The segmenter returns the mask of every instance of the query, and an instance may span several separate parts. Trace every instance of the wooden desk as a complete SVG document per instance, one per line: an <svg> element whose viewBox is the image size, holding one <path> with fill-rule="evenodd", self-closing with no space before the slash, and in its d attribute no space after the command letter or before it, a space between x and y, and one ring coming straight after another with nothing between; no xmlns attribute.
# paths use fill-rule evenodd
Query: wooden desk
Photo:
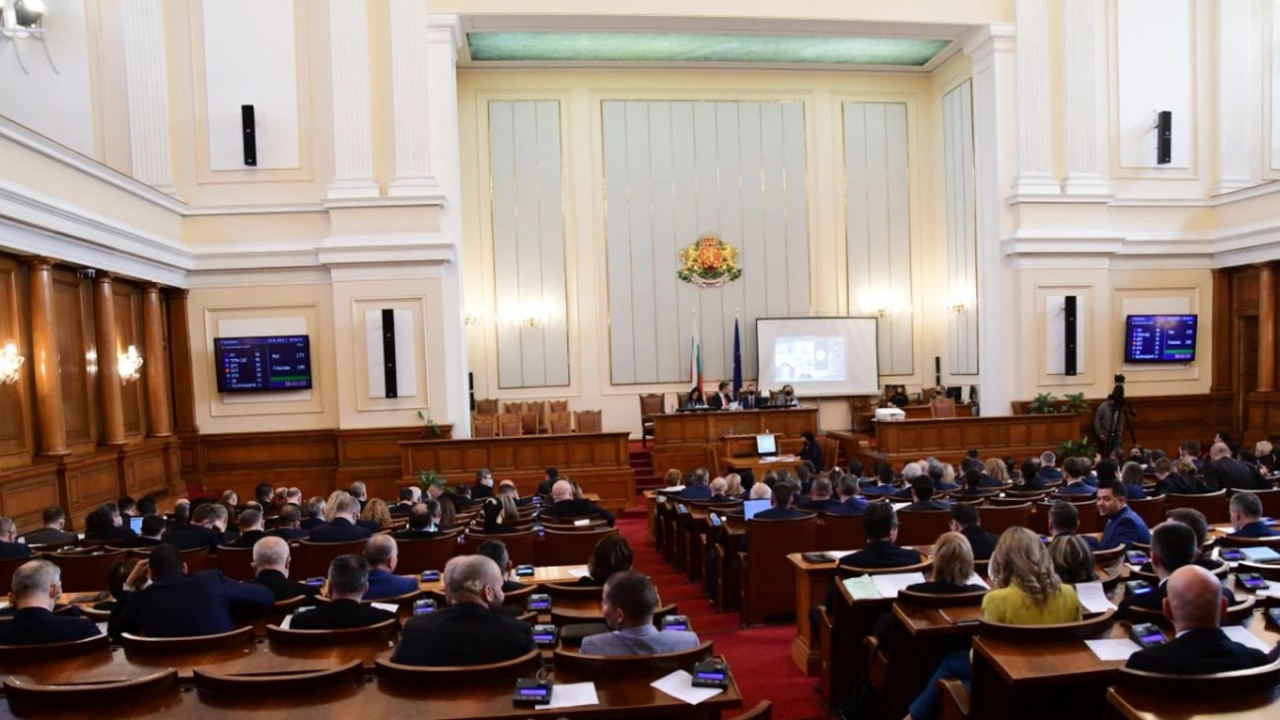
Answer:
<svg viewBox="0 0 1280 720"><path fill-rule="evenodd" d="M985 456L999 457L1009 455L1020 457L1037 455L1047 449L1056 448L1060 442L1078 437L1078 418L1073 415L1023 415L1007 416L908 420L877 423L876 448L861 447L856 435L841 436L843 456L860 460L866 469L878 462L886 462L898 468L906 461L933 456L944 462L958 463L969 448L981 448Z"/></svg>
<svg viewBox="0 0 1280 720"><path fill-rule="evenodd" d="M826 593L836 575L837 562L811 563L805 560L801 553L791 553L786 558L796 567L796 616L797 632L791 647L791 657L796 666L807 675L817 674L820 669L820 657L817 645L817 630L811 626L810 608L825 601Z"/></svg>
<svg viewBox="0 0 1280 720"><path fill-rule="evenodd" d="M1107 693L1108 708L1107 717L1116 720L1158 720L1177 717L1181 720L1273 720L1280 715L1280 687L1271 691L1241 696L1225 696L1201 697L1181 695L1154 695L1125 688L1111 687Z"/></svg>
<svg viewBox="0 0 1280 720"><path fill-rule="evenodd" d="M928 419L933 419L932 406L924 403L919 405L909 405L901 407L907 420ZM869 411L859 411L855 419L855 430L875 433L874 409ZM955 408L956 416L962 418L975 417L973 404L957 404Z"/></svg>
<svg viewBox="0 0 1280 720"><path fill-rule="evenodd" d="M817 407L812 407L786 408L732 411L707 411L654 415L654 439L651 451L654 469L660 473L669 468L677 468L687 472L707 464L707 446L714 446L722 459L731 455L722 444L722 439L735 434L745 436L768 432L779 436L779 452L798 451L798 439L804 431L817 431Z"/></svg>
<svg viewBox="0 0 1280 720"><path fill-rule="evenodd" d="M793 472L805 462L795 455L786 455L771 459L763 458L752 455L728 456L721 461L726 471L733 471L750 470L756 480L760 481L765 473L772 469L786 469Z"/></svg>
<svg viewBox="0 0 1280 720"><path fill-rule="evenodd" d="M466 439L417 440L400 443L402 464L400 485L415 484L418 469L434 469L453 484L474 482L475 471L488 468L499 480L513 480L522 495L532 495L543 478L546 466L556 467L562 476L578 481L586 491L598 494L601 506L615 510L630 506L635 496L635 474L629 465L628 433L624 432L595 433Z"/></svg>

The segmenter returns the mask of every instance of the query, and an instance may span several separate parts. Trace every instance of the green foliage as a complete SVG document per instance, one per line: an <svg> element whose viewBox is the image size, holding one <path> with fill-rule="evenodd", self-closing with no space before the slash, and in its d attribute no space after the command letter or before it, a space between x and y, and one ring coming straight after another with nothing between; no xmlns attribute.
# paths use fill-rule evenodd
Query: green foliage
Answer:
<svg viewBox="0 0 1280 720"><path fill-rule="evenodd" d="M1052 414L1056 412L1054 395L1050 393L1042 393L1037 395L1028 405L1028 414Z"/></svg>
<svg viewBox="0 0 1280 720"><path fill-rule="evenodd" d="M1085 392L1065 394L1065 403L1061 412L1079 415L1086 415L1090 413L1089 404L1085 397Z"/></svg>
<svg viewBox="0 0 1280 720"><path fill-rule="evenodd" d="M437 438L441 436L441 431L439 425L429 416L425 416L421 410L418 410L416 414L418 419L423 425L423 429L422 436L425 437L427 432L429 431Z"/></svg>
<svg viewBox="0 0 1280 720"><path fill-rule="evenodd" d="M425 496L428 490L433 486L443 489L447 488L448 483L447 479L437 473L434 469L424 470L419 469L416 474L417 481Z"/></svg>
<svg viewBox="0 0 1280 720"><path fill-rule="evenodd" d="M1096 447L1093 441L1086 436L1076 440L1066 440L1059 444L1056 454L1060 460L1071 457L1080 457L1092 460L1096 453Z"/></svg>

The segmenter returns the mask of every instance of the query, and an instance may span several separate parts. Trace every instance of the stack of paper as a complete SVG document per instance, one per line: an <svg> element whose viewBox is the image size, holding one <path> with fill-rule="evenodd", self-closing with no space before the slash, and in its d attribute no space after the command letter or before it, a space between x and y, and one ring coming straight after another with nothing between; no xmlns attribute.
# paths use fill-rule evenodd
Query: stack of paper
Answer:
<svg viewBox="0 0 1280 720"><path fill-rule="evenodd" d="M1101 639L1085 640L1086 645L1093 651L1100 661L1123 661L1128 660L1129 656L1141 649L1138 645L1128 638L1115 638L1113 639Z"/></svg>
<svg viewBox="0 0 1280 720"><path fill-rule="evenodd" d="M1259 650L1264 653L1269 653L1273 648L1259 638L1243 626L1234 625L1221 628L1229 639L1255 649Z"/></svg>
<svg viewBox="0 0 1280 720"><path fill-rule="evenodd" d="M978 585L989 590L990 586L988 582L975 572L966 582L965 584L974 585Z"/></svg>
<svg viewBox="0 0 1280 720"><path fill-rule="evenodd" d="M856 600L878 599L882 597L874 582L871 577L865 575L852 578L844 579L843 584L848 591L851 597Z"/></svg>
<svg viewBox="0 0 1280 720"><path fill-rule="evenodd" d="M391 603L385 603L374 602L370 603L371 607L393 613L397 613L399 608L397 604Z"/></svg>
<svg viewBox="0 0 1280 720"><path fill-rule="evenodd" d="M582 683L560 684L554 685L549 703L540 707L545 708L560 708L590 705L595 705L599 703L596 689L593 682L580 682Z"/></svg>
<svg viewBox="0 0 1280 720"><path fill-rule="evenodd" d="M918 572L884 574L871 576L881 597L886 598L896 598L900 590L914 584L926 582L923 573Z"/></svg>
<svg viewBox="0 0 1280 720"><path fill-rule="evenodd" d="M1280 554L1271 548L1264 546L1257 546L1255 547L1244 547L1240 548L1241 551L1249 561L1265 563L1272 562L1280 559Z"/></svg>
<svg viewBox="0 0 1280 720"><path fill-rule="evenodd" d="M692 705L696 705L721 693L723 689L715 688L693 687L692 682L692 676L684 670L678 670L653 682L650 685L666 694Z"/></svg>
<svg viewBox="0 0 1280 720"><path fill-rule="evenodd" d="M1092 613L1099 613L1116 608L1108 599L1100 581L1084 583L1079 583L1074 586L1081 606L1086 611Z"/></svg>

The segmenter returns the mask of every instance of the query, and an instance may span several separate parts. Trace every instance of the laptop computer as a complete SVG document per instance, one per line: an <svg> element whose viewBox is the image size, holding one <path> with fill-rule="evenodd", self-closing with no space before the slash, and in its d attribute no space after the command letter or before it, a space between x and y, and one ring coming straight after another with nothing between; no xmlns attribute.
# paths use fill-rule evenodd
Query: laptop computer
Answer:
<svg viewBox="0 0 1280 720"><path fill-rule="evenodd" d="M776 436L771 434L762 434L756 436L756 446L758 457L773 457L778 455Z"/></svg>
<svg viewBox="0 0 1280 720"><path fill-rule="evenodd" d="M770 508L772 503L771 499L755 499L753 500L747 500L743 502L744 519L749 520L758 513Z"/></svg>
<svg viewBox="0 0 1280 720"><path fill-rule="evenodd" d="M130 516L130 527L133 532L140 534L142 529L142 523L144 519L144 516Z"/></svg>

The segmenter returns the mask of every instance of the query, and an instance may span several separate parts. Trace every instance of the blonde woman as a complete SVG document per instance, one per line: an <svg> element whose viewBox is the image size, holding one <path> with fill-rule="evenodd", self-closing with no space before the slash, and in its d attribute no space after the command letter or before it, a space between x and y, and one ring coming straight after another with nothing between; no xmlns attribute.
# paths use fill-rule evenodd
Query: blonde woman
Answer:
<svg viewBox="0 0 1280 720"><path fill-rule="evenodd" d="M908 586L907 589L913 592L936 594L950 594L979 591L985 589L982 585L970 584L969 580L974 576L975 563L972 548L968 539L959 532L947 532L940 536L934 546L933 563L929 581Z"/></svg>
<svg viewBox="0 0 1280 720"><path fill-rule="evenodd" d="M740 474L736 473L728 473L725 478L727 484L725 492L726 497L738 499L744 497L745 493L742 486Z"/></svg>
<svg viewBox="0 0 1280 720"><path fill-rule="evenodd" d="M1049 544L1048 550L1056 574L1063 583L1073 584L1097 580L1093 552L1081 537L1073 534L1061 534L1054 537Z"/></svg>
<svg viewBox="0 0 1280 720"><path fill-rule="evenodd" d="M1008 485L1010 482L1007 466L1001 459L995 458L989 458L984 465L986 475L990 478L998 481L1000 485Z"/></svg>
<svg viewBox="0 0 1280 720"><path fill-rule="evenodd" d="M377 522L380 528L389 528L393 521L389 508L386 502L380 498L374 498L369 500L361 514L361 520Z"/></svg>
<svg viewBox="0 0 1280 720"><path fill-rule="evenodd" d="M1011 527L1002 534L990 561L989 573L993 590L984 596L981 612L984 620L1013 625L1033 625L1075 622L1081 620L1081 610L1074 588L1061 582L1055 573L1049 553L1037 535L1025 527ZM947 655L923 691L910 706L907 720L931 720L937 717L940 703L939 680L947 678L957 678L966 682L970 679L971 655L967 650L956 650Z"/></svg>
<svg viewBox="0 0 1280 720"><path fill-rule="evenodd" d="M342 490L335 490L328 498L325 505L325 518L326 522L332 522L336 513L338 501L344 497L350 497L349 492Z"/></svg>

